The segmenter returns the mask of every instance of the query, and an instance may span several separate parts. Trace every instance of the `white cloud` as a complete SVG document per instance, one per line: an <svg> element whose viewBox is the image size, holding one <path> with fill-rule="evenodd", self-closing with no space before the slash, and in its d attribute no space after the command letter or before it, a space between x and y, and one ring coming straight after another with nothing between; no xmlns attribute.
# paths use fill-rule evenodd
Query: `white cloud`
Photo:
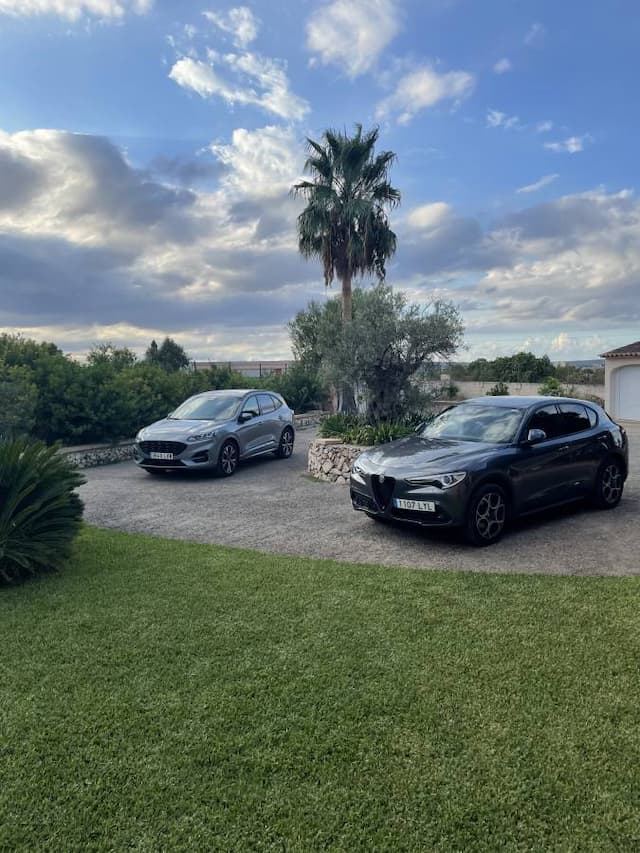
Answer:
<svg viewBox="0 0 640 853"><path fill-rule="evenodd" d="M407 217L407 221L410 227L418 231L430 231L440 226L451 214L451 209L450 205L444 202L435 202L419 206L410 211Z"/></svg>
<svg viewBox="0 0 640 853"><path fill-rule="evenodd" d="M292 129L273 126L268 126L252 131L241 128L233 130L231 144L211 144L211 151L229 170L223 182L226 188L230 190L234 197L241 196L248 198L272 198L277 195L285 196L293 184L301 176L303 164L303 146Z"/></svg>
<svg viewBox="0 0 640 853"><path fill-rule="evenodd" d="M154 0L0 0L0 14L8 14L16 16L55 15L74 21L85 15L96 17L100 19L119 19L129 13L144 14L152 8Z"/></svg>
<svg viewBox="0 0 640 853"><path fill-rule="evenodd" d="M494 72L498 74L504 74L512 69L512 64L510 60L505 57L496 62L493 68Z"/></svg>
<svg viewBox="0 0 640 853"><path fill-rule="evenodd" d="M236 54L232 53L221 55L209 50L209 62L187 57L180 58L171 69L169 77L182 87L194 91L203 98L218 96L231 105L253 105L287 120L302 120L309 111L308 103L290 91L288 78L284 66L274 60L249 52ZM222 66L236 78L231 82L216 69Z"/></svg>
<svg viewBox="0 0 640 853"><path fill-rule="evenodd" d="M256 39L259 28L258 21L250 9L245 6L231 8L226 14L218 12L207 11L203 13L208 20L224 32L231 35L234 45L239 48L244 49Z"/></svg>
<svg viewBox="0 0 640 853"><path fill-rule="evenodd" d="M387 118L391 114L397 113L399 124L407 124L421 111L445 100L459 101L471 94L475 85L475 78L471 73L464 71L453 71L440 74L429 67L421 67L405 75L397 82L394 92L378 104L376 114L379 119Z"/></svg>
<svg viewBox="0 0 640 853"><path fill-rule="evenodd" d="M549 132L553 127L553 122L549 120L539 121L536 125L536 132L542 133Z"/></svg>
<svg viewBox="0 0 640 853"><path fill-rule="evenodd" d="M521 187L516 190L517 193L530 193L535 192L553 183L560 176L556 173L542 176L537 182Z"/></svg>
<svg viewBox="0 0 640 853"><path fill-rule="evenodd" d="M490 128L496 128L500 127L507 130L514 129L521 129L522 127L518 116L508 116L506 113L491 109L487 111L486 126Z"/></svg>
<svg viewBox="0 0 640 853"><path fill-rule="evenodd" d="M546 34L546 29L541 23L537 22L531 25L524 38L524 44L528 46L534 46L538 45L543 41Z"/></svg>
<svg viewBox="0 0 640 853"><path fill-rule="evenodd" d="M578 153L583 151L585 143L591 142L592 137L588 133L581 136L572 136L564 140L556 142L548 142L544 144L544 147L549 150L560 153Z"/></svg>
<svg viewBox="0 0 640 853"><path fill-rule="evenodd" d="M323 64L334 64L344 70L351 78L370 71L385 48L399 32L399 13L394 0L332 0L327 4L322 6L313 13L307 24L307 46L310 52L317 55Z"/></svg>

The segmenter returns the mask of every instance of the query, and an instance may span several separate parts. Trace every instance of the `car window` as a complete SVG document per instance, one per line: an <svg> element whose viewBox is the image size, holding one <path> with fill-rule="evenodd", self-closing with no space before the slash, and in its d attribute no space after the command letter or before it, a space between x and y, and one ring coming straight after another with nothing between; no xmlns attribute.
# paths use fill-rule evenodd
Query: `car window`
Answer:
<svg viewBox="0 0 640 853"><path fill-rule="evenodd" d="M562 419L555 406L546 406L536 411L530 418L525 435L525 437L529 430L538 429L543 430L548 438L554 438L563 434L563 428Z"/></svg>
<svg viewBox="0 0 640 853"><path fill-rule="evenodd" d="M280 399L274 396L273 398L272 396L273 403L276 410L282 406L284 402Z"/></svg>
<svg viewBox="0 0 640 853"><path fill-rule="evenodd" d="M592 409L588 407L585 407L586 409L590 424L591 427L595 427L598 422L598 416L596 412Z"/></svg>
<svg viewBox="0 0 640 853"><path fill-rule="evenodd" d="M241 396L225 395L212 397L202 396L193 397L182 403L170 416L171 420L227 420L233 418L241 399Z"/></svg>
<svg viewBox="0 0 640 853"><path fill-rule="evenodd" d="M267 394L263 394L258 396L259 401L262 414L266 414L272 412L275 408L273 398Z"/></svg>
<svg viewBox="0 0 640 853"><path fill-rule="evenodd" d="M563 404L559 406L562 415L563 431L564 434L570 434L590 429L591 425L590 420L585 407L579 404Z"/></svg>
<svg viewBox="0 0 640 853"><path fill-rule="evenodd" d="M245 402L242 409L242 413L250 413L255 417L259 416L260 412L258 401L257 397L255 395L248 398Z"/></svg>
<svg viewBox="0 0 640 853"><path fill-rule="evenodd" d="M513 441L522 419L522 409L478 404L461 404L442 413L426 426L420 435L427 438L455 439L469 441L499 443L508 443Z"/></svg>

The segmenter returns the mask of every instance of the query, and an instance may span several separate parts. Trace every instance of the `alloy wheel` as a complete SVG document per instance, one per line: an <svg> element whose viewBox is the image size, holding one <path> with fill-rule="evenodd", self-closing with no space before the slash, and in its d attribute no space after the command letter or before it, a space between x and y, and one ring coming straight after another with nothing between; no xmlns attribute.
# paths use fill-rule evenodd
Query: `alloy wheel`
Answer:
<svg viewBox="0 0 640 853"><path fill-rule="evenodd" d="M483 539L489 541L499 536L503 529L506 519L506 505L503 496L497 492L486 492L480 499L476 507L475 520L475 526L478 533Z"/></svg>
<svg viewBox="0 0 640 853"><path fill-rule="evenodd" d="M233 443L229 442L222 447L220 458L220 466L224 474L228 476L234 473L238 460L238 455L236 447Z"/></svg>
<svg viewBox="0 0 640 853"><path fill-rule="evenodd" d="M281 450L283 457L290 457L293 452L294 440L293 435L290 430L285 430L281 438Z"/></svg>
<svg viewBox="0 0 640 853"><path fill-rule="evenodd" d="M605 503L610 505L618 502L621 496L623 482L621 469L615 462L611 462L603 469L601 477L601 489L602 497Z"/></svg>

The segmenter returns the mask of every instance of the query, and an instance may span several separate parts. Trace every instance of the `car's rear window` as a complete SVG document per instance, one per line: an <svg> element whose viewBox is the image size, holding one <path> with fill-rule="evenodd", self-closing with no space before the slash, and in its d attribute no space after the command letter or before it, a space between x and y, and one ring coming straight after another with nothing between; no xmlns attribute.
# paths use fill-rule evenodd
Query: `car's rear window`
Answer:
<svg viewBox="0 0 640 853"><path fill-rule="evenodd" d="M213 397L198 396L188 399L173 412L170 417L179 420L226 420L232 418L242 398L234 395L226 395Z"/></svg>
<svg viewBox="0 0 640 853"><path fill-rule="evenodd" d="M500 406L485 406L481 404L463 404L442 413L424 428L421 435L427 438L445 438L477 442L500 443L509 443L513 441L523 417L523 409Z"/></svg>

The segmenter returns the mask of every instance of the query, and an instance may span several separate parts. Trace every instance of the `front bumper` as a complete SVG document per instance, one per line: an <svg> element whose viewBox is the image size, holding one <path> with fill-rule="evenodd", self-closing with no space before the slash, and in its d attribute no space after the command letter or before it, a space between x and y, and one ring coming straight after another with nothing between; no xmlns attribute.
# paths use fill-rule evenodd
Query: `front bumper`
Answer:
<svg viewBox="0 0 640 853"><path fill-rule="evenodd" d="M468 490L468 478L448 489L440 489L434 486L419 486L410 484L401 478L385 477L381 485L376 474L366 474L352 473L350 481L350 492L353 509L384 518L404 521L427 527L457 527L462 525L469 497ZM428 512L404 509L394 506L394 499L434 502L436 512Z"/></svg>
<svg viewBox="0 0 640 853"><path fill-rule="evenodd" d="M216 436L215 438L200 442L191 443L158 439L139 441L135 441L133 453L134 462L139 466L145 468L180 469L203 469L215 467L218 461L219 451L222 439ZM157 458L157 454L165 454L172 458Z"/></svg>

